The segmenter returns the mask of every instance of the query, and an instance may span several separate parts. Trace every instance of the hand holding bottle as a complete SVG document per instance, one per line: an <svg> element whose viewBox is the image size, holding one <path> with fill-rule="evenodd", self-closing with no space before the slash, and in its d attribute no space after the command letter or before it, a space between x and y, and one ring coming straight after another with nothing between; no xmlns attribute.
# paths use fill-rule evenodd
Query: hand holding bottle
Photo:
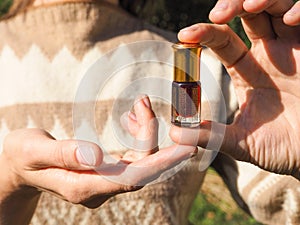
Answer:
<svg viewBox="0 0 300 225"><path fill-rule="evenodd" d="M223 63L231 77L236 93L239 105L239 109L233 123L228 125L214 123L215 127L226 127L224 139L220 150L239 160L247 161L267 170L279 173L290 174L300 179L300 97L299 89L300 83L300 2L294 3L290 0L268 0L256 1L250 0L246 1L238 0L232 1L220 0L210 14L210 19L217 24L197 24L180 31L178 35L180 41L190 43L199 43L212 49ZM202 121L200 129L184 129L174 126L170 133L173 140L182 144L191 144L198 137L198 145L205 148L209 140L211 133L212 121ZM238 15L242 18L243 26L252 45L250 50L227 25L222 25ZM223 137L219 136L221 142Z"/></svg>

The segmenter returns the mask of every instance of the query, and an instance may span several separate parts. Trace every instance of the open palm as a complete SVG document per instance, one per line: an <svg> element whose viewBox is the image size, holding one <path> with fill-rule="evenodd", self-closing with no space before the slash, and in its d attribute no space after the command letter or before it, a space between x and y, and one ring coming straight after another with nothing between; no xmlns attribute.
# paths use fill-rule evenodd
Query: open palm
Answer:
<svg viewBox="0 0 300 225"><path fill-rule="evenodd" d="M235 158L248 161L258 165L266 169L282 173L288 171L293 174L297 172L300 167L300 128L300 118L299 116L300 102L299 80L300 76L299 66L300 58L300 45L295 42L279 39L271 39L269 40L261 40L253 43L251 50L236 65L227 69L233 78L234 86L235 86L240 109L233 123L228 127L229 139L225 138L227 143L224 151L230 151Z"/></svg>

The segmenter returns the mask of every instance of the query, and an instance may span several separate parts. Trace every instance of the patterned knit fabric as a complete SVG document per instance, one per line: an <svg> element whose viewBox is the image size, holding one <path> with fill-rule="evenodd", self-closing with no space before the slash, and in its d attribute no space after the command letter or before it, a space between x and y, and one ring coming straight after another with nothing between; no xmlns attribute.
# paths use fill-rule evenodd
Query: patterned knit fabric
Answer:
<svg viewBox="0 0 300 225"><path fill-rule="evenodd" d="M140 22L118 8L106 3L71 2L63 4L57 4L31 9L10 19L0 22L0 119L0 142L2 146L4 136L11 130L27 127L36 127L45 129L58 139L74 138L73 104L79 86L85 73L95 61L111 50L121 46L126 48L126 44L144 40L175 41L175 34L162 31ZM122 224L139 225L143 224L160 225L164 224L181 225L188 224L187 216L193 200L203 181L205 170L199 171L212 155L206 152L206 158L201 160L201 154L187 162L179 172L165 181L147 186L139 191L119 195L112 198L99 208L91 210L78 205L71 204L46 193L43 194L31 223L35 224L76 224L89 225L100 224L115 225ZM300 224L299 201L299 181L293 178L269 173L249 164L226 159L218 161L219 171L238 203L258 220L271 225L293 225ZM94 111L97 131L102 143L109 152L121 152L127 149L115 136L113 110L114 104L126 85L140 78L144 78L151 75L170 80L172 76L172 69L162 64L159 68L141 64L123 70L108 82L97 100ZM208 119L212 118L224 122L233 112L236 106L229 80L223 76L221 64L210 55L207 50L203 51L203 59L206 65L212 72L218 87L212 87L208 77L203 74L202 88L209 87L202 99L202 117ZM155 113L163 124L169 124L170 105L155 98L153 104ZM132 96L123 96L118 103L119 109L127 109L132 103ZM213 91L222 86L227 110L221 108L222 96L217 92ZM150 48L144 54L157 54L158 60L161 56L159 50ZM141 92L151 86L146 82L135 92ZM170 145L171 141L165 136L161 146ZM126 55L134 58L139 56L129 50ZM83 116L87 107L83 104L81 112ZM79 127L83 124L84 117L80 116ZM171 59L171 55L165 57Z"/></svg>
<svg viewBox="0 0 300 225"><path fill-rule="evenodd" d="M296 179L290 176L274 174L263 170L251 164L234 160L226 155L220 154L214 163L214 166L229 188L233 197L236 201L244 210L248 212L258 221L264 224L273 225L296 225L300 224L300 209L299 205L300 201L300 182Z"/></svg>
<svg viewBox="0 0 300 225"><path fill-rule="evenodd" d="M11 130L27 127L36 127L45 129L58 139L74 138L72 114L72 108L78 86L88 68L99 58L109 51L125 44L143 40L175 41L175 34L167 33L140 22L118 8L106 3L70 2L68 3L50 5L46 7L33 8L16 16L0 23L0 80L0 116L1 120L0 135L1 146L4 136ZM32 224L81 224L85 225L102 224L112 225L125 224L149 224L153 225L172 224L184 225L188 223L187 216L193 200L199 189L205 174L205 170L201 172L198 169L201 158L201 154L186 163L180 171L166 181L147 186L139 191L119 195L112 198L99 208L92 210L66 202L46 193L43 194L32 220ZM98 134L106 148L111 152L119 152L127 149L114 138L114 132L111 127L114 119L112 115L112 108L116 98L126 83L141 77L145 77L149 74L162 76L162 72L153 71L145 66L137 66L127 73L109 81L104 91L100 96L95 108L95 118ZM170 105L156 99L153 104L154 110L162 122L168 124L170 120ZM203 103L203 117L212 118L211 109L216 115L220 113L217 108L219 95L209 108L207 103ZM222 67L220 63L215 60L208 54L208 60L215 72L218 82L221 82ZM172 76L172 68L162 66L164 78L170 80ZM120 108L128 106L132 99L127 99L125 95L122 100L118 102ZM172 144L166 136L162 146ZM209 152L206 156L208 161L210 157ZM130 56L135 57L134 52Z"/></svg>
<svg viewBox="0 0 300 225"><path fill-rule="evenodd" d="M295 225L300 224L300 181L290 176L280 175L267 172L260 169L250 164L242 162L237 163L239 174L237 184L241 195L248 206L250 211L255 218L263 223L273 225Z"/></svg>

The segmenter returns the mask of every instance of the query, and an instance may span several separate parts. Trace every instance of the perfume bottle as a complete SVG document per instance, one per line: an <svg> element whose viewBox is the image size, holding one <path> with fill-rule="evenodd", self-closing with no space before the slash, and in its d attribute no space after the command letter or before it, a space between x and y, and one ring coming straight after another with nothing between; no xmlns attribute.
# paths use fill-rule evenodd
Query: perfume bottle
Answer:
<svg viewBox="0 0 300 225"><path fill-rule="evenodd" d="M202 48L203 47L199 44L178 43L173 45L174 55L174 78L172 84L172 103L171 122L177 126L186 127L196 127L200 125L201 119L201 94L200 71L200 59Z"/></svg>

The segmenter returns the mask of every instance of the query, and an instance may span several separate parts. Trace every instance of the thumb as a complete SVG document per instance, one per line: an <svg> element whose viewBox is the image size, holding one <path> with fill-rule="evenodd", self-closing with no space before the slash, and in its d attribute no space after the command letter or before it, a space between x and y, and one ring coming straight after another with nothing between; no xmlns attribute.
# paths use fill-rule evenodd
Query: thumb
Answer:
<svg viewBox="0 0 300 225"><path fill-rule="evenodd" d="M52 163L59 167L70 169L77 169L81 170L94 168L98 166L102 163L103 158L103 154L99 146L93 143L85 141L73 140L62 140L60 141L54 141L50 143L49 150L53 148L54 154L54 159Z"/></svg>
<svg viewBox="0 0 300 225"><path fill-rule="evenodd" d="M6 149L9 150L17 151L17 154L23 156L22 162L28 166L35 169L37 168L54 167L69 169L84 170L91 169L91 167L95 167L101 164L103 158L103 154L99 146L93 143L84 141L74 140L55 140L50 134L43 130L37 129L23 129L12 132L6 139Z"/></svg>

